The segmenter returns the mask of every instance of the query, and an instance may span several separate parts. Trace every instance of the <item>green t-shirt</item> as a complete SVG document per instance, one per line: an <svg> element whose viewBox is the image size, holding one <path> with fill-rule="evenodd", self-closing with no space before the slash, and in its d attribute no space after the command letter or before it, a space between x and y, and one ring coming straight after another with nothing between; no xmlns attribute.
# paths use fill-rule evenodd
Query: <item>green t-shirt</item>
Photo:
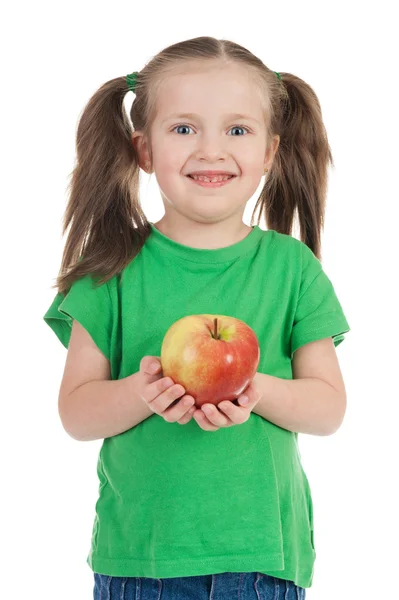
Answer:
<svg viewBox="0 0 399 600"><path fill-rule="evenodd" d="M252 412L246 423L211 432L202 430L193 418L188 424L169 423L155 413L124 433L104 439L98 458L97 472L100 483L88 562L93 571L113 576L164 578L215 574L225 572L258 572L293 581L301 587L311 587L315 557L313 530L313 507L309 483L301 464L297 433L282 428ZM246 238L230 246L217 249L198 249L177 243L163 234L151 224L151 232L140 252L121 273L96 289L89 275L75 282L65 298L58 293L43 318L67 348L74 318L85 328L110 362L112 379L124 378L138 371L142 356L149 355L159 356L164 335L173 323L184 316L194 314L214 314L229 315L245 321L258 335L261 353L258 371L284 379L292 379L292 359L294 351L304 344L331 336L336 347L350 329L331 282L323 270L320 262L305 244L291 236L254 226Z"/></svg>

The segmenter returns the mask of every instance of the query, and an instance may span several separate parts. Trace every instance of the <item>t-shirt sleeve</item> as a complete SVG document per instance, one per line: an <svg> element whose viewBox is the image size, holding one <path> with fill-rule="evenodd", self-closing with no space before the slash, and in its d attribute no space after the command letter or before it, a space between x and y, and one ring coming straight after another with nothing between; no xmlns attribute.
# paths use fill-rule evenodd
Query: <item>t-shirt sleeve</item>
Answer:
<svg viewBox="0 0 399 600"><path fill-rule="evenodd" d="M350 331L350 328L331 281L323 270L321 263L307 245L301 241L302 271L301 284L295 314L291 337L291 359L298 348L310 342L326 338L331 336L336 348L345 338L344 334Z"/></svg>
<svg viewBox="0 0 399 600"><path fill-rule="evenodd" d="M51 305L43 317L44 321L49 325L63 345L68 348L71 334L73 319L77 320L88 332L97 346L109 361L110 356L112 321L111 301L107 283L98 286L90 275L86 275L73 283L66 296L60 293L56 295Z"/></svg>

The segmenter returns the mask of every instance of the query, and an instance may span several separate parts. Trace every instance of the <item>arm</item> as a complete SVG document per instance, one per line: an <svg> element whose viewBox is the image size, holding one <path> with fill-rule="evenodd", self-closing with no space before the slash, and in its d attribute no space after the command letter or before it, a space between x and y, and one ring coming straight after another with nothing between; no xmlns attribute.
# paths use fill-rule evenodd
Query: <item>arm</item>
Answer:
<svg viewBox="0 0 399 600"><path fill-rule="evenodd" d="M86 382L71 393L68 398L68 407L61 418L64 428L70 436L79 441L89 441L111 437L122 433L138 424L150 416L154 414L135 391L135 382L139 373L117 380L97 380Z"/></svg>
<svg viewBox="0 0 399 600"><path fill-rule="evenodd" d="M88 441L110 437L124 432L154 414L138 393L140 372L135 373L124 378L116 380L111 380L110 367L109 361L98 348L85 328L74 319L64 372L60 388L58 401L59 413L64 429L70 436L79 441Z"/></svg>
<svg viewBox="0 0 399 600"><path fill-rule="evenodd" d="M342 424L346 409L346 392L332 338L325 339L309 343L301 347L294 353L293 364L293 373L294 379L290 380L283 379L258 372L254 379L261 398L252 411L275 424L290 431L315 435L330 435L336 432Z"/></svg>

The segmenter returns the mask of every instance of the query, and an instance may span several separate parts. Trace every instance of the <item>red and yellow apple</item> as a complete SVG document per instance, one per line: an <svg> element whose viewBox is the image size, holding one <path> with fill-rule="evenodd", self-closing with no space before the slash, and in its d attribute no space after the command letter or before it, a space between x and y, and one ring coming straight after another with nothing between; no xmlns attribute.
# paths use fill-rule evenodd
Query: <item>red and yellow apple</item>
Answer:
<svg viewBox="0 0 399 600"><path fill-rule="evenodd" d="M163 339L160 358L164 377L170 377L185 388L185 393L193 397L197 408L208 402L216 405L225 400L234 401L244 391L256 374L260 359L260 350L257 336L251 327L241 320L230 316L205 314L196 314L183 317L171 325Z"/></svg>

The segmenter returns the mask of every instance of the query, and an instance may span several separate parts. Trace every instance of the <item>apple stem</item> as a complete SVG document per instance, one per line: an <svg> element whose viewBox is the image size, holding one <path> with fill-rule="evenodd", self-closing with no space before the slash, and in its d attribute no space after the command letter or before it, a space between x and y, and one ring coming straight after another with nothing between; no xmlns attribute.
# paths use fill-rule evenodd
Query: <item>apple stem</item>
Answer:
<svg viewBox="0 0 399 600"><path fill-rule="evenodd" d="M214 321L214 339L218 339L217 322L217 318L215 318Z"/></svg>

